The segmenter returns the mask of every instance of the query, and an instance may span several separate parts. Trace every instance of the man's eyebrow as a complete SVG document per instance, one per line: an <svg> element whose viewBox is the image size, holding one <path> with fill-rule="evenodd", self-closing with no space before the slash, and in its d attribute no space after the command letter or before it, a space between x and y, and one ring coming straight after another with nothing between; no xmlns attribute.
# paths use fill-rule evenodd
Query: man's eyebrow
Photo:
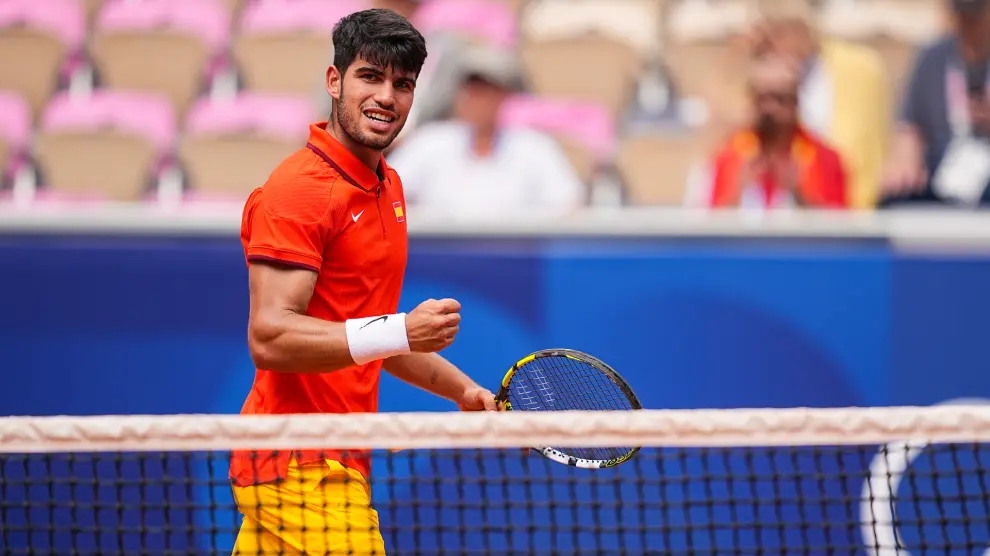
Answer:
<svg viewBox="0 0 990 556"><path fill-rule="evenodd" d="M377 75L384 75L384 69L374 66L360 66L356 71L357 73L364 72L368 72L373 73Z"/></svg>
<svg viewBox="0 0 990 556"><path fill-rule="evenodd" d="M355 71L355 73L371 73L377 76L384 76L386 71L382 68L377 66L360 66ZM402 74L396 77L399 80L406 81L416 85L416 77L412 74Z"/></svg>

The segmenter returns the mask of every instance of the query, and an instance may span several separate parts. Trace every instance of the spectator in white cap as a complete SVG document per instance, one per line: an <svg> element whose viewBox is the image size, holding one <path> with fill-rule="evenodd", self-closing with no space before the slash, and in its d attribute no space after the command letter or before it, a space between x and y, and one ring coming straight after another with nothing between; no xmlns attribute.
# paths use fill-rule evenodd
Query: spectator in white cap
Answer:
<svg viewBox="0 0 990 556"><path fill-rule="evenodd" d="M523 211L549 215L565 214L581 206L586 200L586 189L567 157L553 138L535 130L499 127L499 113L504 101L521 88L521 71L513 54L490 46L476 45L464 51L460 66L460 86L455 95L450 119L425 125L410 134L388 157L389 164L402 175L408 204L452 217L475 218Z"/></svg>

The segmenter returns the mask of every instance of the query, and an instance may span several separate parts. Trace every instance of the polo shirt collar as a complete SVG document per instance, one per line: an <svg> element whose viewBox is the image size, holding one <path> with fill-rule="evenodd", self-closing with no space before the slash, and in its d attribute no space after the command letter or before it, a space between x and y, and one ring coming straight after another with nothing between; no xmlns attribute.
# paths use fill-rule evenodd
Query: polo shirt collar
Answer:
<svg viewBox="0 0 990 556"><path fill-rule="evenodd" d="M366 191L371 191L384 184L385 180L382 176L386 175L386 164L383 155L379 163L380 175L367 166L330 134L326 130L328 122L319 122L310 125L310 134L307 147L321 157L345 179L352 184Z"/></svg>

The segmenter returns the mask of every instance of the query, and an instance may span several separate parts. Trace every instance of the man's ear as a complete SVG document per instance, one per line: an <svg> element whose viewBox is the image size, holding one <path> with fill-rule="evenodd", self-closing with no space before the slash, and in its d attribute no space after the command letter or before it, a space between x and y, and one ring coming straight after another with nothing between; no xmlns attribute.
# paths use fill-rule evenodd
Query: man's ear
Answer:
<svg viewBox="0 0 990 556"><path fill-rule="evenodd" d="M335 101L340 99L342 76L341 74L335 66L332 65L328 67L326 75L326 88L328 93Z"/></svg>

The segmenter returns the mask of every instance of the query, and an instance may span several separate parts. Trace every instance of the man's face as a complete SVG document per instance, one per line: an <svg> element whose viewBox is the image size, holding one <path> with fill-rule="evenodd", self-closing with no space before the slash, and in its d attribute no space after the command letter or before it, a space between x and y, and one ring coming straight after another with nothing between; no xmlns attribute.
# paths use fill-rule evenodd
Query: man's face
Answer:
<svg viewBox="0 0 990 556"><path fill-rule="evenodd" d="M800 64L810 55L813 49L812 38L809 29L799 22L788 21L768 23L766 32L772 53Z"/></svg>
<svg viewBox="0 0 990 556"><path fill-rule="evenodd" d="M953 7L953 16L959 28L976 33L981 33L990 32L990 1L982 1L984 2L966 3L960 7Z"/></svg>
<svg viewBox="0 0 990 556"><path fill-rule="evenodd" d="M334 66L328 70L328 91L334 100L337 124L355 143L377 150L384 150L390 145L405 125L413 103L416 80L415 74L377 66L358 57L342 75Z"/></svg>
<svg viewBox="0 0 990 556"><path fill-rule="evenodd" d="M457 118L479 128L490 129L496 126L500 109L509 93L506 89L496 84L477 78L469 78L461 88L455 102L455 114Z"/></svg>
<svg viewBox="0 0 990 556"><path fill-rule="evenodd" d="M755 72L751 80L751 93L755 112L757 116L757 127L764 132L772 132L783 127L788 127L796 124L798 115L798 97L796 76L793 70L783 62L764 65Z"/></svg>

